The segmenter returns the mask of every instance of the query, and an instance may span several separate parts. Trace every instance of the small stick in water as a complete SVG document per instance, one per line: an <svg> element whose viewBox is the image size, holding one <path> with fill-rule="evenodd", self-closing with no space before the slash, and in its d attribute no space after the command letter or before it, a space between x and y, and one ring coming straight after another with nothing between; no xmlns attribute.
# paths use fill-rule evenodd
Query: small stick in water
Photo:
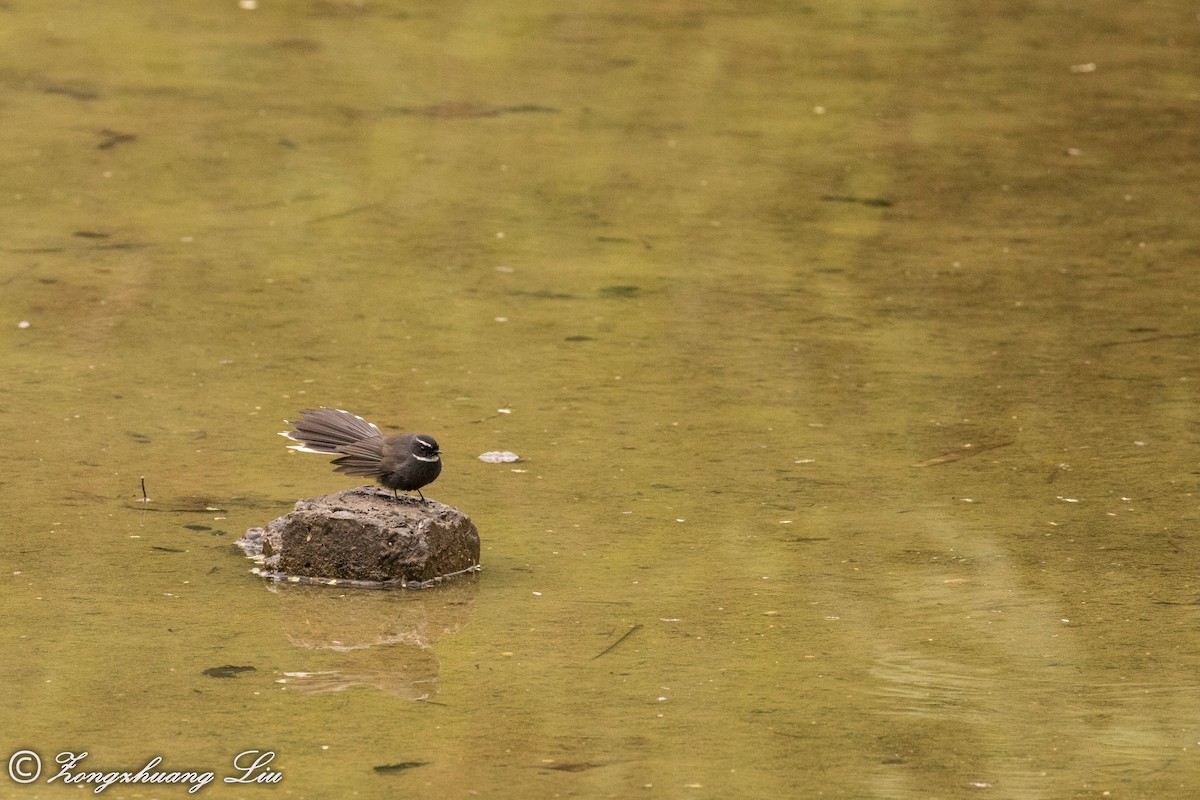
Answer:
<svg viewBox="0 0 1200 800"><path fill-rule="evenodd" d="M1011 445L1014 441L997 442L976 447L969 444L956 451L937 456L912 465L914 467L929 467L951 462L993 450Z"/></svg>
<svg viewBox="0 0 1200 800"><path fill-rule="evenodd" d="M619 639L595 656L590 660L595 660L609 653L621 644L633 634L642 628L642 624L639 623L634 625L623 635Z"/></svg>
<svg viewBox="0 0 1200 800"><path fill-rule="evenodd" d="M140 484L143 497L141 502L145 503L149 503L150 499L148 498L145 486L145 479L143 475L140 480Z"/></svg>

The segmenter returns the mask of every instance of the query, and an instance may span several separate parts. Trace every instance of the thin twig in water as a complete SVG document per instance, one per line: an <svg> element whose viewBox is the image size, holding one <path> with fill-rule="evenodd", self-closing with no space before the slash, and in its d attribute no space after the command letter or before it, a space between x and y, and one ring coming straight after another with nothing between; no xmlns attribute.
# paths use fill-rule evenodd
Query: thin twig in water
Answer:
<svg viewBox="0 0 1200 800"><path fill-rule="evenodd" d="M912 465L914 467L929 467L951 462L992 450L1011 445L1013 440L977 447L967 447L922 461Z"/></svg>
<svg viewBox="0 0 1200 800"><path fill-rule="evenodd" d="M501 415L511 414L511 406L506 404L500 408L493 414L471 421L474 424L481 423L495 418Z"/></svg>
<svg viewBox="0 0 1200 800"><path fill-rule="evenodd" d="M1194 333L1172 334L1161 334L1139 339L1108 341L1100 343L1098 346L1104 348L1126 345L1150 343L1163 340L1182 339L1187 339L1200 337L1200 332L1192 332Z"/></svg>
<svg viewBox="0 0 1200 800"><path fill-rule="evenodd" d="M374 209L379 207L380 203L370 203L345 210L309 219L307 224L313 224L340 219L370 210Z"/></svg>
<svg viewBox="0 0 1200 800"><path fill-rule="evenodd" d="M601 652L595 656L590 660L595 660L609 653L621 644L633 634L643 628L642 624L638 623L633 625L630 629L617 640Z"/></svg>

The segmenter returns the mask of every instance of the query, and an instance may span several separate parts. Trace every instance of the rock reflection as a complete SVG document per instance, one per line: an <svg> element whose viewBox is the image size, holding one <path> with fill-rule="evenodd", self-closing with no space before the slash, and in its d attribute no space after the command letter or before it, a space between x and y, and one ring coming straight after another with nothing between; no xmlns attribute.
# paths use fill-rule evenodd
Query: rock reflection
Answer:
<svg viewBox="0 0 1200 800"><path fill-rule="evenodd" d="M478 587L478 577L473 574L427 590L396 592L359 590L342 593L327 587L279 584L270 587L280 598L283 633L298 648L336 653L332 668L290 670L279 680L290 689L312 694L341 691L353 687L371 687L403 699L417 701L430 699L436 694L440 664L432 648L443 636L456 633L466 625L473 610Z"/></svg>

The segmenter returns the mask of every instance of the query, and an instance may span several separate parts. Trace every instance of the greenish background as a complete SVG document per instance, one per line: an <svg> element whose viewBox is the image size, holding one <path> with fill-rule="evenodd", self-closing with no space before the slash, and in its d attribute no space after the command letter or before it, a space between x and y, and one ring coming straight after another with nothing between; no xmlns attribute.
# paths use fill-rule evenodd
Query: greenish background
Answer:
<svg viewBox="0 0 1200 800"><path fill-rule="evenodd" d="M363 0L92 2L0 2L0 352L0 482L5 519L0 555L0 754L87 752L86 769L135 771L159 754L163 769L215 770L217 797L1190 798L1200 783L1198 448L1200 23L1194 3L925 2L394 2ZM313 456L292 456L274 434L301 408L347 407L388 429L428 431L442 443L447 467L427 494L471 514L484 537L482 574L437 591L392 594L264 587L231 542L304 498L355 485ZM243 749L274 750L282 782L253 789L219 784ZM19 787L0 772L0 797L75 798L91 790L51 782ZM113 786L107 798L187 797L185 786ZM475 456L493 448L521 453L518 465L483 464ZM226 665L255 667L226 678L204 673Z"/></svg>

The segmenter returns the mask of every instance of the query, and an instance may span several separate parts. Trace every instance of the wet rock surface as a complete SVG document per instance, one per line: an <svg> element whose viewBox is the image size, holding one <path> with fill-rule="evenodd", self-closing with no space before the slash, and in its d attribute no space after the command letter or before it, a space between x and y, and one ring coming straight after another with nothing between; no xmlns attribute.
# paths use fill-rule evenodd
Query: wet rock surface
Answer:
<svg viewBox="0 0 1200 800"><path fill-rule="evenodd" d="M415 587L478 568L480 549L479 532L466 514L441 503L402 496L398 499L378 488L366 486L316 498L298 501L293 511L259 528L250 529L236 544L260 565L255 571L278 580L387 588L400 586Z"/></svg>

